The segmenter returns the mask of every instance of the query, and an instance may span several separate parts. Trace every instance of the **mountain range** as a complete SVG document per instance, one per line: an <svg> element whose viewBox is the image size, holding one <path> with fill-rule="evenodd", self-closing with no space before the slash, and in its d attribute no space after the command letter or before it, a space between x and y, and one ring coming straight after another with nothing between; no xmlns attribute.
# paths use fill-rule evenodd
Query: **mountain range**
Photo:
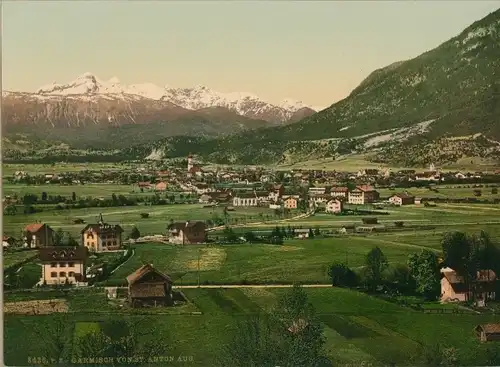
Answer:
<svg viewBox="0 0 500 367"><path fill-rule="evenodd" d="M221 93L204 86L185 88L159 87L151 83L123 85L116 77L103 81L91 73L85 73L70 82L63 84L55 83L41 87L34 93L3 91L3 125L7 134L27 134L36 138L53 139L58 136L62 141L78 147L109 147L110 137L117 143L113 148L120 147L120 141L130 145L129 137L140 137L134 142L141 143L162 137L180 135L217 136L246 130L295 122L316 112L309 106L301 102L287 99L278 104L271 103L249 93Z"/></svg>
<svg viewBox="0 0 500 367"><path fill-rule="evenodd" d="M198 155L200 159L213 162L254 164L287 162L328 157L333 159L353 153L363 153L375 162L392 163L408 166L452 162L467 157L478 157L500 161L500 9L471 25L458 35L436 47L410 60L396 62L374 71L344 99L317 113L300 103L266 104L258 98L247 94L221 95L204 87L185 89L162 88L154 89L148 85L121 87L116 79L103 83L88 73L76 80L85 81L85 88L77 83L44 87L34 94L24 97L38 100L44 112L48 110L44 97L52 100L61 99L63 105L71 104L69 100L77 98L88 107L92 103L83 100L115 98L106 111L121 111L122 116L115 112L110 118L102 111L101 119L119 127L115 132L121 134L121 129L133 131L129 136L138 136L136 128L141 123L148 122L148 128L156 123L162 126L167 118L156 119L152 117L168 113L184 118L183 111L197 112L198 116L191 123L203 116L206 120L201 125L209 125L214 118L206 116L213 112L221 125L237 119L247 118L233 133L215 137L216 133L199 134L194 131L165 135L146 141L139 141L134 145L121 150L121 154L134 158L183 156L190 151ZM112 106L135 106L133 113L126 107L114 110ZM218 117L228 111L234 114L226 120ZM127 115L136 122L122 124ZM75 87L75 95L67 92ZM33 107L32 102L24 103Z"/></svg>
<svg viewBox="0 0 500 367"><path fill-rule="evenodd" d="M451 163L467 157L479 157L500 162L500 9L471 25L458 35L429 51L409 60L396 62L374 71L344 99L317 113L307 117L296 123L252 131L195 144L189 148L208 161L251 164L260 163L291 163L303 160L340 157L350 153L365 154L370 160L381 163L390 163L408 167L436 163ZM183 155L187 142L177 138L163 142L157 141L152 147L133 147L134 154L147 156L148 151L163 152L163 156Z"/></svg>

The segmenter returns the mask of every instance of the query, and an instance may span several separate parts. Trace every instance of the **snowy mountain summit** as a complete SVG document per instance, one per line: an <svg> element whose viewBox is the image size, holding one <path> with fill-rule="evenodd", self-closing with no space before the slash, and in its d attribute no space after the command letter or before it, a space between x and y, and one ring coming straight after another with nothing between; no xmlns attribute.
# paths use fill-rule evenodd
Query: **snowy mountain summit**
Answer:
<svg viewBox="0 0 500 367"><path fill-rule="evenodd" d="M251 93L236 92L232 93L223 93L215 91L206 86L198 85L192 88L175 88L168 86L160 87L151 83L123 85L117 77L113 77L106 81L99 78L90 72L86 72L69 83L61 84L55 83L39 88L35 94L47 98L51 96L66 96L76 100L79 96L88 98L88 96L119 99L130 99L133 95L146 99L169 102L189 110L198 110L207 108L218 107L226 108L240 115L255 119L259 119L274 122L287 122L297 111L305 109L312 114L317 110L299 101L287 99L278 104L270 103Z"/></svg>

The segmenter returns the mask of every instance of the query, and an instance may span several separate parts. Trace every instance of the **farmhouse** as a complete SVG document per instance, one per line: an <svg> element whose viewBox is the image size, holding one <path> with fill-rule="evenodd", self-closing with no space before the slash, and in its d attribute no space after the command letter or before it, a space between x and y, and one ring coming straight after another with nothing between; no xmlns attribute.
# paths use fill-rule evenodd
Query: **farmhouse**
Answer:
<svg viewBox="0 0 500 367"><path fill-rule="evenodd" d="M389 198L389 202L393 204L398 206L409 205L415 204L415 197L406 193L399 193L394 195Z"/></svg>
<svg viewBox="0 0 500 367"><path fill-rule="evenodd" d="M54 244L54 230L49 226L45 224L39 223L34 223L26 226L24 230L25 234L25 247L32 247L30 248L53 246Z"/></svg>
<svg viewBox="0 0 500 367"><path fill-rule="evenodd" d="M485 301L488 300L495 299L495 288L497 280L497 277L494 271L490 270L481 270L477 272L476 278L472 283L470 289L466 286L463 277L458 275L452 268L445 268L441 270L442 275L441 284L441 294L440 298L442 302L451 301L466 301L472 299L473 295L471 289L475 287L475 292L477 299L478 306L484 306Z"/></svg>
<svg viewBox="0 0 500 367"><path fill-rule="evenodd" d="M320 204L324 204L328 202L331 198L332 197L328 194L318 194L314 195L311 195L310 197L310 201L315 203L316 205Z"/></svg>
<svg viewBox="0 0 500 367"><path fill-rule="evenodd" d="M154 268L152 264L147 264L142 266L133 273L127 276L129 300L132 307L149 306L158 306L171 305L173 304L172 293L172 282L171 278Z"/></svg>
<svg viewBox="0 0 500 367"><path fill-rule="evenodd" d="M272 201L278 201L279 198L284 194L285 190L283 185L281 184L277 185L274 185L268 196L269 200Z"/></svg>
<svg viewBox="0 0 500 367"><path fill-rule="evenodd" d="M362 185L357 187L353 190L348 193L348 203L351 204L363 205L368 203L372 203L379 199L379 193L370 186L366 185Z"/></svg>
<svg viewBox="0 0 500 367"><path fill-rule="evenodd" d="M309 324L307 321L301 318L293 322L292 324L288 329L288 331L293 334L297 334L301 332L306 329Z"/></svg>
<svg viewBox="0 0 500 367"><path fill-rule="evenodd" d="M189 221L185 222L174 222L168 226L169 235L169 242L176 244L192 244L201 243L205 242L206 238L206 230L207 228L205 223L201 221Z"/></svg>
<svg viewBox="0 0 500 367"><path fill-rule="evenodd" d="M309 238L310 232L312 230L308 229L294 229L294 233L298 239L304 239Z"/></svg>
<svg viewBox="0 0 500 367"><path fill-rule="evenodd" d="M293 197L290 197L284 200L284 208L289 209L296 209L297 207L298 201L297 199Z"/></svg>
<svg viewBox="0 0 500 367"><path fill-rule="evenodd" d="M308 191L310 195L325 194L326 192L326 187L310 187L308 190Z"/></svg>
<svg viewBox="0 0 500 367"><path fill-rule="evenodd" d="M111 225L104 222L101 213L99 222L96 224L88 224L81 232L81 237L82 245L86 247L93 252L99 252L119 249L122 243L122 237L123 229L118 225Z"/></svg>
<svg viewBox="0 0 500 367"><path fill-rule="evenodd" d="M336 197L342 197L347 198L349 190L347 187L335 187L331 189L331 196Z"/></svg>
<svg viewBox="0 0 500 367"><path fill-rule="evenodd" d="M233 206L237 207L238 206L257 206L258 204L258 199L255 193L238 193L233 199Z"/></svg>
<svg viewBox="0 0 500 367"><path fill-rule="evenodd" d="M12 237L7 236L3 236L3 248L7 248L11 246L15 243L15 239Z"/></svg>
<svg viewBox="0 0 500 367"><path fill-rule="evenodd" d="M481 342L492 341L500 341L500 324L482 324L484 325L479 325L474 329Z"/></svg>
<svg viewBox="0 0 500 367"><path fill-rule="evenodd" d="M39 259L42 265L42 276L40 281L49 285L69 283L70 284L77 284L85 281L85 266L88 256L87 248L82 246L68 247L55 246L51 247L39 248Z"/></svg>
<svg viewBox="0 0 500 367"><path fill-rule="evenodd" d="M141 189L151 189L152 186L150 182L138 182L138 187Z"/></svg>
<svg viewBox="0 0 500 367"><path fill-rule="evenodd" d="M167 187L167 184L164 182L160 182L156 183L155 187L155 191L159 191L161 192L166 191Z"/></svg>
<svg viewBox="0 0 500 367"><path fill-rule="evenodd" d="M337 199L334 199L327 202L325 212L330 213L338 213L342 212L343 208L343 202Z"/></svg>

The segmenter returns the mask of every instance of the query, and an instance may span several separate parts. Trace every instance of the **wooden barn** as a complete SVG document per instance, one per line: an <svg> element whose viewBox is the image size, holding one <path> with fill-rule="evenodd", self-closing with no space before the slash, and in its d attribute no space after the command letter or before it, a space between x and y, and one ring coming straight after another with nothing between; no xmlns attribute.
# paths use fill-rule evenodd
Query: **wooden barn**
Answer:
<svg viewBox="0 0 500 367"><path fill-rule="evenodd" d="M132 307L146 307L167 306L173 304L172 293L172 282L171 278L154 268L152 264L145 264L127 277L128 287L129 301Z"/></svg>
<svg viewBox="0 0 500 367"><path fill-rule="evenodd" d="M475 331L481 342L492 341L500 341L500 324L485 324L481 325L478 325L475 329Z"/></svg>

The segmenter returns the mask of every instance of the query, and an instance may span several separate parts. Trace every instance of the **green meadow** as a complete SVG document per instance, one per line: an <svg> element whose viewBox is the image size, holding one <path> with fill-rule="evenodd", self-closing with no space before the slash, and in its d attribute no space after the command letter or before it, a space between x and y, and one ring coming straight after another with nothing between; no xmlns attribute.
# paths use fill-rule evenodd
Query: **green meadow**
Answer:
<svg viewBox="0 0 500 367"><path fill-rule="evenodd" d="M10 365L26 365L28 357L42 356L51 345L57 333L67 335L62 352L64 362L71 354L76 335L83 335L96 329L99 321L113 319L133 319L143 325L144 338L157 337L165 346L165 355L190 357L194 366L216 366L220 355L238 328L238 322L251 315L269 312L279 296L286 289L266 288L243 288L239 289L187 289L183 291L189 302L191 309L196 309L201 315L163 313L135 314L117 311L113 314L104 314L100 312L107 307L104 294L95 293L92 297L101 297L102 301L81 303L69 302L69 313L40 316L28 316L8 314L4 316L5 364ZM333 365L344 364L359 365L370 363L374 365L405 365L421 356L422 348L439 343L443 346L456 348L456 356L460 365L485 365L485 345L480 343L474 335L473 329L476 325L493 321L499 317L488 315L464 314L429 314L402 307L356 291L334 288L310 288L306 291L321 320L326 341L325 350ZM63 322L64 330L56 331L55 325ZM80 297L87 297L83 292L78 292Z"/></svg>

